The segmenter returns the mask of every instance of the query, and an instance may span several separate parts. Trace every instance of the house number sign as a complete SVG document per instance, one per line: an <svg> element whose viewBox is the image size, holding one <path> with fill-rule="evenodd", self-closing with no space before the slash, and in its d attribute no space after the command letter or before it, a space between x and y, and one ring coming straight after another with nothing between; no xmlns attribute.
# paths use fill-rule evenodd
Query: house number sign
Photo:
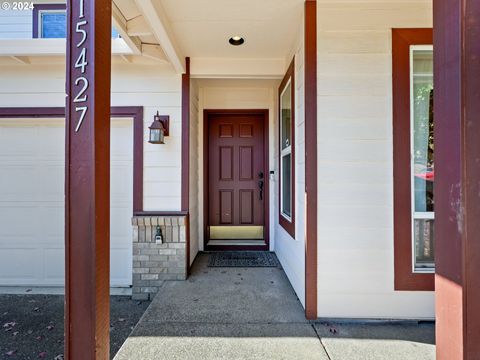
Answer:
<svg viewBox="0 0 480 360"><path fill-rule="evenodd" d="M75 112L80 114L75 129L76 134L80 130L84 120L89 110L88 103L87 104L88 96L87 91L89 87L89 82L86 75L88 66L86 42L88 37L88 22L85 18L84 0L76 2L79 6L79 10L78 17L74 19L73 24L74 30L76 34L75 38L77 39L76 44L74 44L78 50L74 52L78 54L77 55L74 66L77 71L73 82L77 91L73 101Z"/></svg>

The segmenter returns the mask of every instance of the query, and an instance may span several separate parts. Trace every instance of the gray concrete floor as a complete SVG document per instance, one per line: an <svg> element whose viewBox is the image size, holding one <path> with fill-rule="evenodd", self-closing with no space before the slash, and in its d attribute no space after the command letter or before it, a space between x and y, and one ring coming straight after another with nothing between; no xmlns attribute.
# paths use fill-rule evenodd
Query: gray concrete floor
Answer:
<svg viewBox="0 0 480 360"><path fill-rule="evenodd" d="M207 268L208 254L201 254L195 262L190 278L184 282L166 282L134 330L116 356L116 360L155 359L313 359L326 360L349 359L382 359L395 360L434 359L433 330L432 325L418 326L414 324L374 325L319 323L312 323L305 320L303 309L282 269L278 268Z"/></svg>

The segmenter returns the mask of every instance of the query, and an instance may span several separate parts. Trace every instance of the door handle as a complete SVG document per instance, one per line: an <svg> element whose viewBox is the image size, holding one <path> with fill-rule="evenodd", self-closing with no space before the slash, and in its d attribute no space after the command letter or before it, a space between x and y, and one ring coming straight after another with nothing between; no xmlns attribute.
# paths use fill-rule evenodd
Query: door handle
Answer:
<svg viewBox="0 0 480 360"><path fill-rule="evenodd" d="M264 182L265 181L261 180L258 183L258 184L260 191L260 200L263 200L263 192Z"/></svg>

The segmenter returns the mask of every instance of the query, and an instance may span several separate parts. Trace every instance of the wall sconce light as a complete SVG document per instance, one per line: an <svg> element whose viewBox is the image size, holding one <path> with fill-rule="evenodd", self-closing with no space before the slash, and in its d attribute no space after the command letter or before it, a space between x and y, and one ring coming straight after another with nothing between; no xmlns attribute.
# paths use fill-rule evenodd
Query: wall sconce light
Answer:
<svg viewBox="0 0 480 360"><path fill-rule="evenodd" d="M160 226L156 226L156 230L155 239L156 244L162 244L163 242L163 235Z"/></svg>
<svg viewBox="0 0 480 360"><path fill-rule="evenodd" d="M157 114L154 116L154 120L149 128L150 130L149 139L149 143L156 144L164 144L164 137L169 135L169 116L161 116L157 110Z"/></svg>

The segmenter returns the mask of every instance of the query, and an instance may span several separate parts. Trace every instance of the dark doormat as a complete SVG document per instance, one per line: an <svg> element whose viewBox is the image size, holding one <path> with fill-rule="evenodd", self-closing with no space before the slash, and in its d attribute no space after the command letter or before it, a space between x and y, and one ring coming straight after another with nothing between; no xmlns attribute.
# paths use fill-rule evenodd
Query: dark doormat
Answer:
<svg viewBox="0 0 480 360"><path fill-rule="evenodd" d="M211 267L275 267L279 266L278 260L273 252L259 251L225 251L221 252L214 252L210 253L208 266Z"/></svg>

